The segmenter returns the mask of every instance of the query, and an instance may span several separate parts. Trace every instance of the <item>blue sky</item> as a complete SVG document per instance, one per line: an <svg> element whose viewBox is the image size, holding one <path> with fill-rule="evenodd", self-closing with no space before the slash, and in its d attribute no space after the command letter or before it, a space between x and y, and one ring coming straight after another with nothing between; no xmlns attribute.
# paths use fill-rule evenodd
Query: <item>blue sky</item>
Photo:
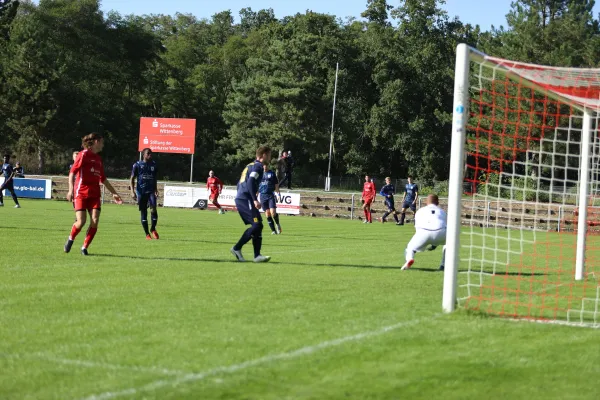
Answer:
<svg viewBox="0 0 600 400"><path fill-rule="evenodd" d="M265 8L273 8L278 18L288 15L292 15L298 12L302 13L308 9L318 12L332 14L343 18L348 16L359 17L361 12L365 10L366 0L302 0L298 1L290 0L223 0L217 1L195 0L102 0L102 7L104 11L115 10L123 14L173 14L177 12L190 13L200 18L208 18L215 13L229 9L237 18L239 10L246 7L250 7L255 11ZM451 17L458 16L464 23L478 24L485 30L489 29L492 24L497 27L501 25L506 26L505 16L510 9L511 0L447 0L443 7ZM388 0L388 4L395 6L399 4L399 1ZM595 8L596 17L600 9L600 1L598 1Z"/></svg>

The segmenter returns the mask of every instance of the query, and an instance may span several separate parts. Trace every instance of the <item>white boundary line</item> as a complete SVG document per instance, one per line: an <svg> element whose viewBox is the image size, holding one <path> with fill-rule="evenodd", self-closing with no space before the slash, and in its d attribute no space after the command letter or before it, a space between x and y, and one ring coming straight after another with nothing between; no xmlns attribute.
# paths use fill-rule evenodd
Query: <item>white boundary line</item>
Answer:
<svg viewBox="0 0 600 400"><path fill-rule="evenodd" d="M295 358L314 353L321 350L351 342L382 335L388 332L402 328L415 325L432 320L443 314L436 314L428 318L411 320L387 326L376 330L368 331L327 341L322 342L315 345L307 346L292 351L268 355L263 357L233 365L217 367L200 373L193 373L174 379L163 379L155 381L140 387L135 387L118 391L91 395L84 398L84 400L109 400L119 397L135 395L141 392L153 391L166 386L172 386L185 383L199 381L214 375L231 373L257 366L281 360L286 360Z"/></svg>
<svg viewBox="0 0 600 400"><path fill-rule="evenodd" d="M0 352L0 357L3 357L13 359L37 359L67 365L73 365L90 368L98 368L112 370L127 370L137 372L154 373L166 375L181 376L191 374L191 372L187 371L173 370L155 366L151 367L147 367L131 365L131 366L83 360L75 359L68 359L42 353L20 354L6 354L2 355Z"/></svg>

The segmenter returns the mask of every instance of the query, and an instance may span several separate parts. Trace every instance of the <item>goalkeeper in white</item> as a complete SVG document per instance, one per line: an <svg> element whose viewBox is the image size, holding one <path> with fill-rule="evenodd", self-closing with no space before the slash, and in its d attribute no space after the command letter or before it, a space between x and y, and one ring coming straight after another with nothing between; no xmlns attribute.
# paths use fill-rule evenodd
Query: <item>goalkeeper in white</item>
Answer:
<svg viewBox="0 0 600 400"><path fill-rule="evenodd" d="M438 245L443 245L441 265L439 269L443 271L445 260L447 215L445 211L439 207L439 201L438 196L434 194L430 194L427 198L427 206L419 209L415 215L415 226L416 232L408 244L405 250L405 257L406 261L401 270L409 269L414 263L414 256L416 252L420 252L426 250L434 250Z"/></svg>

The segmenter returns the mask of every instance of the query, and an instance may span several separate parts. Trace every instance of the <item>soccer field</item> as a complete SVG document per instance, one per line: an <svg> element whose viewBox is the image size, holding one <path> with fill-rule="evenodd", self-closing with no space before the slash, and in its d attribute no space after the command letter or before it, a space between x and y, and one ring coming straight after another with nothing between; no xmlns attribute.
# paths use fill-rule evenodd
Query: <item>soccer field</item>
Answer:
<svg viewBox="0 0 600 400"><path fill-rule="evenodd" d="M176 209L159 209L159 240L145 241L136 207L105 205L98 233L86 258L78 254L84 235L79 235L70 255L61 250L75 215L69 202L22 201L23 209L12 209L10 198L0 210L0 236L3 245L0 266L0 399L482 399L597 399L600 392L600 351L598 347L599 330L486 318L459 312L449 315L441 314L442 273L437 271L441 254L440 250L418 254L412 271L401 271L404 247L415 230L411 225L400 227L390 224L367 225L354 221L281 216L283 235L271 236L266 226L262 254L273 256L270 264L236 263L229 251L244 229L238 214ZM243 249L247 259L251 254L251 243Z"/></svg>

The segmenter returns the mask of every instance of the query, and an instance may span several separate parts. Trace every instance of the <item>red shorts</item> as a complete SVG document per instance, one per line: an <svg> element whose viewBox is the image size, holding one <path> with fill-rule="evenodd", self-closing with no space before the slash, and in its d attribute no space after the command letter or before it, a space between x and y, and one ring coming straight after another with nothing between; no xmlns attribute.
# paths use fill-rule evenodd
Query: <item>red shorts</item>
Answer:
<svg viewBox="0 0 600 400"><path fill-rule="evenodd" d="M97 197L99 198L76 198L74 201L74 207L76 211L87 210L97 209L101 209L101 198Z"/></svg>
<svg viewBox="0 0 600 400"><path fill-rule="evenodd" d="M364 204L367 205L371 205L373 203L374 199L374 197L368 197L370 198L365 198L364 200Z"/></svg>
<svg viewBox="0 0 600 400"><path fill-rule="evenodd" d="M211 193L208 200L213 201L217 200L217 199L219 195L218 191L217 193Z"/></svg>

